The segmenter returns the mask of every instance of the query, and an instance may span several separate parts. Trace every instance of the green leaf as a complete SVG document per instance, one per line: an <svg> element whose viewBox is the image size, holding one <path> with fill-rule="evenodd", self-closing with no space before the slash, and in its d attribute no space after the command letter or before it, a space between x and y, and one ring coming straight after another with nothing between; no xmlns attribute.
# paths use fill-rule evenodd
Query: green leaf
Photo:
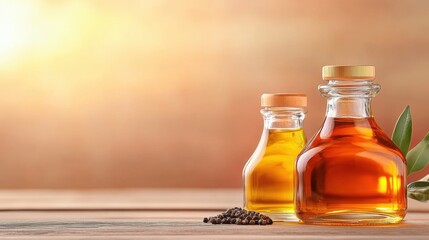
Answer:
<svg viewBox="0 0 429 240"><path fill-rule="evenodd" d="M412 189L415 188L415 189L429 187L429 181L415 181L417 182L410 183L407 187Z"/></svg>
<svg viewBox="0 0 429 240"><path fill-rule="evenodd" d="M411 183L407 186L408 192L408 197L419 201L424 202L429 200L429 175L427 175L427 176L418 181Z"/></svg>
<svg viewBox="0 0 429 240"><path fill-rule="evenodd" d="M403 154L405 157L410 147L410 146L412 131L412 119L410 111L410 107L407 105L401 115L398 119L396 123L392 137L393 142L396 144Z"/></svg>
<svg viewBox="0 0 429 240"><path fill-rule="evenodd" d="M418 171L426 167L429 163L429 133L427 133L427 134L420 143L417 144L414 148L409 151L406 157L407 161L407 171L408 175L409 175L414 172Z"/></svg>

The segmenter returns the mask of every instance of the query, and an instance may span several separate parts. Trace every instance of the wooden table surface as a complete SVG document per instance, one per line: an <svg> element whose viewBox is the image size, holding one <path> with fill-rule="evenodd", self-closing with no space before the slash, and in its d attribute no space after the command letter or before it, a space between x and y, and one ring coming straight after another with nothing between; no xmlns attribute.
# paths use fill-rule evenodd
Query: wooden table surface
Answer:
<svg viewBox="0 0 429 240"><path fill-rule="evenodd" d="M159 190L140 190L132 189L128 190L66 191L24 190L0 191L0 239L408 239L429 239L429 203L420 203L409 199L409 210L404 222L400 224L383 226L363 226L359 227L341 226L320 226L295 223L278 223L268 226L216 225L202 223L202 217L215 215L227 208L235 206L241 206L241 191L237 189L221 189L217 190L195 189L173 190L169 189Z"/></svg>

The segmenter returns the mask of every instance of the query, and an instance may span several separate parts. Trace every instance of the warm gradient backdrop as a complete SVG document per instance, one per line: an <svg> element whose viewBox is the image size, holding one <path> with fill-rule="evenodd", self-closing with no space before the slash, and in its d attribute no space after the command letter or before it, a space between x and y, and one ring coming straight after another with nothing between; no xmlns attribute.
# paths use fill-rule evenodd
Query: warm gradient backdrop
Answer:
<svg viewBox="0 0 429 240"><path fill-rule="evenodd" d="M320 126L324 117L325 101L318 93L317 87L321 82L321 66L328 64L371 64L377 67L377 82L383 86L381 92L374 102L374 112L379 124L390 135L397 118L407 104L411 105L414 121L413 146L429 131L429 1L374 1L284 1L214 0L78 1L6 1L0 0L0 188L83 188L108 187L241 187L241 170L258 142L262 126L259 110L259 98L262 93L283 92L300 92L309 94L309 112L305 127L310 138Z"/></svg>

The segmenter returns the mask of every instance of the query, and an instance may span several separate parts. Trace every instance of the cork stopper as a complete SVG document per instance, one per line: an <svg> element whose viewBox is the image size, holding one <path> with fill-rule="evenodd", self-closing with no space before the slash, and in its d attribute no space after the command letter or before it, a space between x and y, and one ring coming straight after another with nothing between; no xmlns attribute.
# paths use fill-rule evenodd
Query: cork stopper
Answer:
<svg viewBox="0 0 429 240"><path fill-rule="evenodd" d="M373 66L365 66L361 65L353 66L343 66L330 65L326 66L323 66L322 71L322 76L323 80L339 80L356 81L369 80L371 81L375 79L375 67Z"/></svg>
<svg viewBox="0 0 429 240"><path fill-rule="evenodd" d="M301 108L307 106L307 96L304 94L293 94L281 93L278 93L274 94L263 94L261 97L261 106L264 107L297 107Z"/></svg>

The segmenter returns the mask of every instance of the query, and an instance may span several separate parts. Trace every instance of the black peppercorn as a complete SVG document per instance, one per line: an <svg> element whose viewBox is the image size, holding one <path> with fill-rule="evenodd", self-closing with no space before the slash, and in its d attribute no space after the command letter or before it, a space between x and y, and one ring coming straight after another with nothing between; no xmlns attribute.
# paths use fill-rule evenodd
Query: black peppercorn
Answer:
<svg viewBox="0 0 429 240"><path fill-rule="evenodd" d="M203 218L203 223L222 224L227 224L248 225L267 225L273 223L272 219L265 215L254 211L248 211L244 209L237 207L228 209L222 213L212 217L207 218L207 217Z"/></svg>

